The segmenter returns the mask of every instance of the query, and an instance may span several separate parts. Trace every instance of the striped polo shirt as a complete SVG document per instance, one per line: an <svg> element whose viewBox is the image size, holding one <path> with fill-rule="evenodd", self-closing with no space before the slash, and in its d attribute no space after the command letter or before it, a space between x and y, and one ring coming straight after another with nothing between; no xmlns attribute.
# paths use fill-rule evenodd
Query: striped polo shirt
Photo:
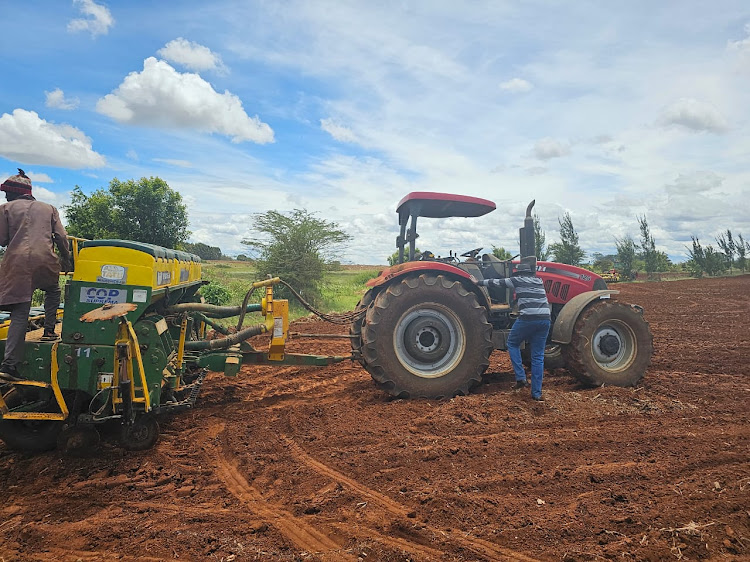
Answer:
<svg viewBox="0 0 750 562"><path fill-rule="evenodd" d="M513 276L513 277L501 279L491 279L487 280L488 284L498 286L506 285L508 287L514 289L518 304L519 316L528 319L537 319L550 318L550 309L543 282L539 277L533 276Z"/></svg>

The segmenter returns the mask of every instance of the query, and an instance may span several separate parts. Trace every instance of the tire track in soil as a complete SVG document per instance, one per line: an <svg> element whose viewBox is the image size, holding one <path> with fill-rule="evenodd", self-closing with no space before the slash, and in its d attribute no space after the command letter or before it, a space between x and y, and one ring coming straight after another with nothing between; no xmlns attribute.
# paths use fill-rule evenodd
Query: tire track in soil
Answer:
<svg viewBox="0 0 750 562"><path fill-rule="evenodd" d="M272 393L268 393L257 397L251 396L243 399L242 402L264 407L266 410L271 411L289 407L287 402L291 400L298 403L316 403L323 399L335 397L339 392L335 390L313 393L312 391L331 386L329 380L307 385L300 388L290 388L287 392L276 390Z"/></svg>
<svg viewBox="0 0 750 562"><path fill-rule="evenodd" d="M302 447L286 436L282 436L296 458L314 470L353 490L396 517L407 519L408 509L401 504L378 492L348 477L327 465L313 458ZM527 562L536 562L536 559L498 545L489 541L475 537L470 538L453 532L441 531L426 524L425 529L436 535L441 534L446 536L448 540L490 560L509 560ZM429 548L413 542L394 538L387 538L395 545L414 550ZM376 534L380 534L371 530L367 531Z"/></svg>
<svg viewBox="0 0 750 562"><path fill-rule="evenodd" d="M200 516L234 515L236 511L228 509L221 509L211 506L202 507L198 506L167 504L162 502L150 501L136 501L134 502L128 502L128 507L139 509L145 509L162 512Z"/></svg>
<svg viewBox="0 0 750 562"><path fill-rule="evenodd" d="M24 560L48 561L61 562L82 562L91 561L96 562L104 560L116 560L120 562L138 561L155 562L163 562L165 558L159 557L152 557L140 555L135 556L127 555L122 553L107 551L83 551L73 550L57 547L45 547L46 552L33 554L24 554ZM0 556L0 561L5 559Z"/></svg>
<svg viewBox="0 0 750 562"><path fill-rule="evenodd" d="M270 523L299 548L304 551L313 553L327 560L354 560L353 556L347 556L342 552L342 547L323 532L299 519L284 509L265 501L260 493L252 486L246 480L232 463L224 458L217 458L217 473L226 486L229 492L255 512L259 516Z"/></svg>
<svg viewBox="0 0 750 562"><path fill-rule="evenodd" d="M446 555L444 551L420 544L409 540L391 536L386 536L371 528L362 529L362 534L366 534L369 538L388 546L393 547L399 550L423 556L428 560L437 560ZM333 527L343 534L351 533L353 527L349 525L334 524Z"/></svg>

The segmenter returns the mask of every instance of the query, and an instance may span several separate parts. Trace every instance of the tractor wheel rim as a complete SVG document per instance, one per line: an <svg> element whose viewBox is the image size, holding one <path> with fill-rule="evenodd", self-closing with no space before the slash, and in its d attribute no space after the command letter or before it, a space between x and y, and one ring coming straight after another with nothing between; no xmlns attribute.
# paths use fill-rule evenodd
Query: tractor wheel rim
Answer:
<svg viewBox="0 0 750 562"><path fill-rule="evenodd" d="M394 348L399 361L410 373L423 378L438 378L452 371L462 358L465 347L465 335L462 324L455 313L446 308L427 307L421 306L407 311L398 322L394 335Z"/></svg>
<svg viewBox="0 0 750 562"><path fill-rule="evenodd" d="M595 360L602 369L612 371L619 371L628 367L634 359L637 353L637 343L632 329L625 323L614 321L610 321L598 327L592 340L592 353Z"/></svg>

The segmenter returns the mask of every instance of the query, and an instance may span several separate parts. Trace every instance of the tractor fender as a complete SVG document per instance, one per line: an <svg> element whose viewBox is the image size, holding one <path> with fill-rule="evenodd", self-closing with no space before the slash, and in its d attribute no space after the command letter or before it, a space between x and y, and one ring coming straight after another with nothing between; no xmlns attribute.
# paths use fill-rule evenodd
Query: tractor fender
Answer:
<svg viewBox="0 0 750 562"><path fill-rule="evenodd" d="M574 297L563 306L555 321L552 331L551 341L556 343L567 344L571 342L573 331L576 321L582 312L593 302L600 299L607 299L621 291L614 290L598 290L596 291L589 291L580 294Z"/></svg>
<svg viewBox="0 0 750 562"><path fill-rule="evenodd" d="M468 290L474 293L482 305L489 310L490 304L488 293L482 290L477 283L477 278L464 270L449 264L438 262L428 261L424 262L409 262L384 269L377 278L369 280L366 284L375 294L405 277L417 274L428 273L444 275L461 283Z"/></svg>

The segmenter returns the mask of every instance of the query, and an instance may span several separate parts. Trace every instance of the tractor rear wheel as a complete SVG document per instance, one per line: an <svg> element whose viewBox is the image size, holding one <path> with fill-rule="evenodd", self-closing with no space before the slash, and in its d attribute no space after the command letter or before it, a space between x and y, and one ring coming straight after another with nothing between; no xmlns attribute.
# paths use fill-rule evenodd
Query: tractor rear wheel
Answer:
<svg viewBox="0 0 750 562"><path fill-rule="evenodd" d="M31 452L42 452L55 449L58 435L64 427L64 422L55 420L12 420L2 419L0 423L0 437L10 449ZM4 395L3 399L10 410L17 410L35 412L51 411L49 400L43 397L38 389L33 387L20 388L15 386ZM52 402L57 410L54 398Z"/></svg>
<svg viewBox="0 0 750 562"><path fill-rule="evenodd" d="M635 307L609 300L600 300L583 311L576 321L571 342L562 349L568 370L585 381L594 385L633 386L643 377L647 368L650 364L653 351L653 338L648 325L639 309Z"/></svg>
<svg viewBox="0 0 750 562"><path fill-rule="evenodd" d="M366 314L362 313L352 322L349 329L351 350L353 354L364 368L365 362L362 353L362 344L361 333ZM355 314L360 313L368 307L372 302L374 298L372 288L364 294L362 298L357 304L355 308Z"/></svg>
<svg viewBox="0 0 750 562"><path fill-rule="evenodd" d="M368 310L362 333L362 351L366 367L378 386L394 396L403 398L418 397L437 399L467 394L478 383L489 364L489 357L493 349L491 338L492 328L488 322L486 309L479 304L475 295L458 282L441 275L423 274L418 277L406 278L380 292Z"/></svg>

